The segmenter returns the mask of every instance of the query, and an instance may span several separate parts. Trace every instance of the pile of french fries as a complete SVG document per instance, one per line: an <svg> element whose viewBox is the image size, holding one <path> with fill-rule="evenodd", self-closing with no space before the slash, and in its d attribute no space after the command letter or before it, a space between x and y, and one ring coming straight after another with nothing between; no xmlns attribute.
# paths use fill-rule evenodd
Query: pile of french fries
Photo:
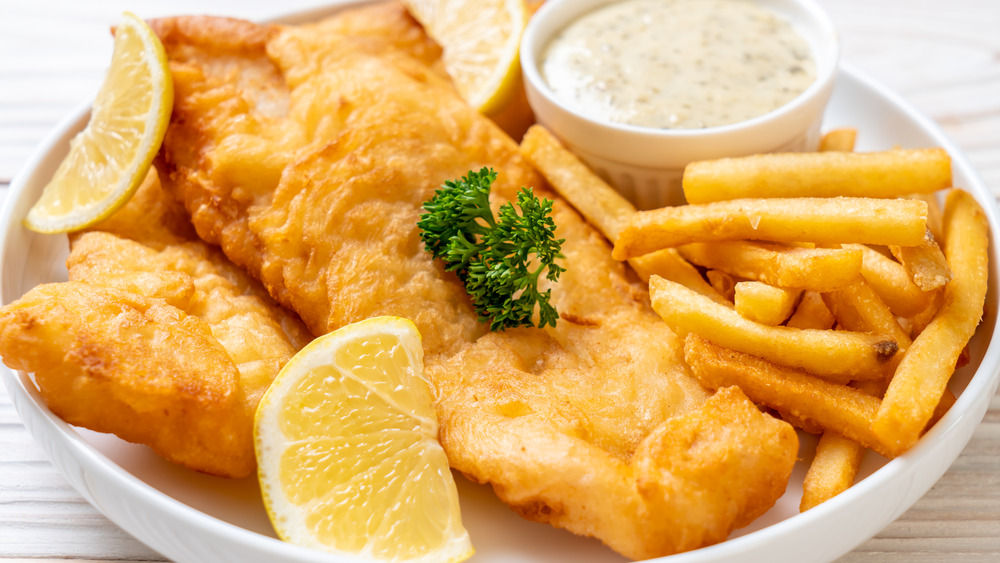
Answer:
<svg viewBox="0 0 1000 563"><path fill-rule="evenodd" d="M694 375L709 389L738 385L748 397L801 429L821 436L803 487L803 512L852 486L866 447L890 459L907 451L956 400L946 386L952 374L968 356L966 347L982 317L987 286L988 226L985 214L970 193L952 187L951 159L943 149L900 149L868 153L854 153L855 130L841 129L826 134L817 153L762 155L691 163L684 171L683 186L688 205L639 212L540 126L534 126L525 136L520 151L545 176L551 186L614 244L613 257L628 261L639 277L648 282L652 307L685 342L685 359ZM946 189L942 210L936 195Z"/></svg>

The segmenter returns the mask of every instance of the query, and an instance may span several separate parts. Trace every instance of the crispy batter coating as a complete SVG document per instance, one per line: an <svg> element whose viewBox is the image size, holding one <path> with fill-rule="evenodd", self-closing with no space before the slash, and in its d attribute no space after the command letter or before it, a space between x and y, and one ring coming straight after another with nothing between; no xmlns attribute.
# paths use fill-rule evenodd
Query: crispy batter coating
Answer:
<svg viewBox="0 0 1000 563"><path fill-rule="evenodd" d="M50 408L68 422L148 445L166 458L196 470L229 477L244 477L253 471L252 419L259 400L286 361L312 337L295 315L279 307L256 281L228 261L221 252L197 239L182 207L165 196L154 171L127 206L91 231L71 236L71 250L67 263L70 282L39 287L0 311L0 353L9 367L35 372L36 383Z"/></svg>
<svg viewBox="0 0 1000 563"><path fill-rule="evenodd" d="M798 447L794 432L730 391L713 398L691 377L681 357L681 343L650 308L646 288L610 256L609 244L548 188L499 128L463 103L439 67L439 50L397 4L367 7L302 27L266 26L207 18L180 18L153 22L167 49L175 79L175 109L161 156L168 173L164 186L183 201L199 234L257 277L278 301L295 310L317 335L378 314L410 317L422 332L426 371L434 389L443 443L452 465L475 481L491 483L499 496L523 516L598 538L628 557L643 558L688 550L719 540L772 505L784 489ZM513 199L519 186L531 186L539 195L556 200L554 214L568 270L554 289L553 300L562 317L554 329L519 328L491 334L478 320L462 285L423 249L416 224L422 205L443 182L483 166L498 170L494 205Z"/></svg>
<svg viewBox="0 0 1000 563"><path fill-rule="evenodd" d="M101 432L111 432L128 441L146 444L169 460L200 471L230 477L246 476L255 468L252 444L252 420L243 405L238 370L204 321L185 313L161 300L79 282L40 285L0 311L0 352L9 368L34 372L37 385L49 408L67 422Z"/></svg>
<svg viewBox="0 0 1000 563"><path fill-rule="evenodd" d="M70 280L81 281L100 286L121 289L149 297L162 298L175 307L208 323L214 337L223 346L238 368L245 406L252 416L260 399L279 370L312 336L295 314L277 305L258 282L228 260L222 252L198 239L183 207L164 192L154 169L142 187L124 208L89 232L71 236L71 252L67 260Z"/></svg>
<svg viewBox="0 0 1000 563"><path fill-rule="evenodd" d="M74 240L67 263L70 280L82 281L96 286L120 289L144 296L161 298L182 311L207 322L213 336L226 351L240 374L240 386L247 412L252 416L260 399L280 369L311 337L295 316L276 305L255 281L226 260L219 251L199 241L169 245L160 250L108 233L98 231L85 234Z"/></svg>

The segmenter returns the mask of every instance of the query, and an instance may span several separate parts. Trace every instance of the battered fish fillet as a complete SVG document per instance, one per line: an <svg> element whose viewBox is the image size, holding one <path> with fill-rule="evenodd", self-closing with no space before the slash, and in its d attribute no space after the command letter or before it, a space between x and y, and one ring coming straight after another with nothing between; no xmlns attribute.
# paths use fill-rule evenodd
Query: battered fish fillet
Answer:
<svg viewBox="0 0 1000 563"><path fill-rule="evenodd" d="M167 459L196 470L227 477L249 476L255 466L252 439L253 413L260 398L285 362L311 337L298 319L275 304L257 282L227 261L221 253L196 238L182 208L164 196L154 172L129 204L106 222L98 230L71 237L72 249L67 262L70 282L38 286L16 302L0 310L0 353L9 367L34 372L39 391L52 411L71 424L117 435L126 440L147 445Z"/></svg>
<svg viewBox="0 0 1000 563"><path fill-rule="evenodd" d="M316 335L379 314L412 318L423 336L425 369L434 389L442 443L453 466L473 480L491 483L500 497L522 516L597 538L628 557L639 559L692 549L721 540L768 509L783 492L798 449L793 428L762 413L737 390L725 390L712 397L690 376L681 356L682 344L649 307L647 290L616 261L601 236L549 190L504 132L464 104L439 66L440 51L397 4L360 8L305 27L263 26L234 20L196 17L159 20L152 23L165 45L175 80L175 109L161 154L167 189L184 201L199 234L257 277L278 301L296 311ZM555 201L554 215L568 270L554 289L553 302L562 316L555 329L518 328L492 334L479 322L461 283L423 250L416 224L422 205L443 182L484 166L498 170L493 204L511 200L522 184Z"/></svg>

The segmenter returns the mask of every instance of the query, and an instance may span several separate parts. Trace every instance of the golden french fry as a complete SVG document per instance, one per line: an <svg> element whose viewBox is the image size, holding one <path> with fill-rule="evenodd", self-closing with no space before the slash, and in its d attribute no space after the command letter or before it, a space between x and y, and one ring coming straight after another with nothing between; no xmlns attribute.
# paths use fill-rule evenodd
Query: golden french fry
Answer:
<svg viewBox="0 0 1000 563"><path fill-rule="evenodd" d="M913 342L897 368L872 427L877 436L895 452L905 451L917 441L941 399L961 353L973 334L981 318L987 289L989 232L986 216L973 197L963 190L955 189L947 194L944 213L945 255L952 273L952 280L945 286L943 304L934 318Z"/></svg>
<svg viewBox="0 0 1000 563"><path fill-rule="evenodd" d="M800 502L800 511L805 511L835 496L852 485L857 473L864 450L863 446L833 432L825 432L817 444L814 457L803 483L803 495ZM819 151L854 151L856 132L853 128L844 128L828 132L821 139ZM826 305L824 296L816 293L811 293L814 299L818 299L823 305L821 310L817 307L816 315L825 312L829 318L805 317L801 319L790 319L788 326L794 326L798 323L811 323L830 322L825 326L818 326L810 328L829 328L838 320ZM870 386L882 386L880 381L861 382Z"/></svg>
<svg viewBox="0 0 1000 563"><path fill-rule="evenodd" d="M909 247L889 246L890 250L894 257L899 261L913 281L923 292L932 291L945 285L952 278L947 262L930 229L926 233L924 241L921 245Z"/></svg>
<svg viewBox="0 0 1000 563"><path fill-rule="evenodd" d="M829 131L823 135L820 141L819 149L821 152L832 151L850 152L854 150L857 132L854 128L842 128Z"/></svg>
<svg viewBox="0 0 1000 563"><path fill-rule="evenodd" d="M695 162L685 168L682 184L686 200L693 205L747 198L838 197L894 198L914 193L928 193L950 187L952 182L951 159L943 148L903 149L866 153L840 152L792 153L777 153Z"/></svg>
<svg viewBox="0 0 1000 563"><path fill-rule="evenodd" d="M950 409L954 405L957 400L957 398L950 389L945 388L945 390L928 423L922 432L925 432L935 425ZM967 347L963 349L963 353L969 352Z"/></svg>
<svg viewBox="0 0 1000 563"><path fill-rule="evenodd" d="M803 329L818 329L822 330L832 328L837 321L823 301L822 295L816 291L805 290L795 311L785 325L789 327Z"/></svg>
<svg viewBox="0 0 1000 563"><path fill-rule="evenodd" d="M520 145L520 152L546 179L556 192L569 202L582 215L611 241L615 239L628 218L636 212L633 205L612 187L603 181L572 153L567 150L548 130L538 124L528 129ZM697 270L672 249L665 249L631 260L630 264L639 277L645 281L654 274L682 284L719 302L727 301L708 285Z"/></svg>
<svg viewBox="0 0 1000 563"><path fill-rule="evenodd" d="M665 249L631 259L628 263L642 280L647 282L654 275L679 283L719 303L730 305L730 301L724 296L714 289L691 264L686 261L675 249Z"/></svg>
<svg viewBox="0 0 1000 563"><path fill-rule="evenodd" d="M909 325L909 332L911 339L917 337L926 327L936 315L943 301L943 291L938 291L933 293L933 298L928 306L922 311L910 317L904 319Z"/></svg>
<svg viewBox="0 0 1000 563"><path fill-rule="evenodd" d="M816 454L804 480L800 511L804 511L829 499L852 485L864 452L863 446L834 433L828 432L823 434L817 446ZM904 350L912 342L889 309L869 285L862 281L847 288L823 295L824 302L828 303L841 326L849 330L874 332L893 336ZM858 388L876 397L884 396L888 381L865 381L858 384ZM928 426L929 427L943 415L955 400L954 395L947 390Z"/></svg>
<svg viewBox="0 0 1000 563"><path fill-rule="evenodd" d="M800 511L804 511L830 499L852 485L865 450L864 446L833 431L824 432L817 445L815 455L803 483L803 494L800 504ZM852 386L879 399L883 396L888 382L880 380L854 382Z"/></svg>
<svg viewBox="0 0 1000 563"><path fill-rule="evenodd" d="M736 311L746 319L763 324L775 326L785 322L790 316L795 308L802 293L802 290L780 288L757 281L742 281L735 284L734 291L734 303Z"/></svg>
<svg viewBox="0 0 1000 563"><path fill-rule="evenodd" d="M925 292L915 285L901 264L864 245L845 244L842 248L859 250L863 252L862 275L895 315L902 317L910 317L919 313L927 308L935 298L935 292Z"/></svg>
<svg viewBox="0 0 1000 563"><path fill-rule="evenodd" d="M810 419L800 418L789 412L779 412L776 410L772 409L775 415L779 417L793 426L807 433L817 435L822 435L825 429Z"/></svg>
<svg viewBox="0 0 1000 563"><path fill-rule="evenodd" d="M852 485L865 448L856 443L835 433L827 432L819 440L814 457L803 483L803 494L800 504L800 511L804 511L829 499ZM801 311L801 316L791 318L786 325L801 328L831 328L837 320L824 302L823 296L815 292L809 292L809 298L822 304L821 309L815 305L795 311L797 316ZM819 151L832 151L853 152L856 139L856 130L852 128L844 128L831 131L822 136Z"/></svg>
<svg viewBox="0 0 1000 563"><path fill-rule="evenodd" d="M833 291L859 281L862 269L862 252L858 250L789 247L784 245L746 241L721 241L708 243L692 243L677 248L682 256L692 263L708 268L721 270L738 277L760 281L773 286L794 289L808 289L820 292Z"/></svg>
<svg viewBox="0 0 1000 563"><path fill-rule="evenodd" d="M566 149L547 129L540 125L533 125L525 134L520 145L520 152L546 179L556 192L569 202L583 217L612 241L616 239L625 223L636 211L635 207L617 191L597 176L575 155Z"/></svg>
<svg viewBox="0 0 1000 563"><path fill-rule="evenodd" d="M934 413L924 430L924 433L940 420L955 403L958 399L951 390L946 388L938 404L935 408ZM869 394L878 398L883 398L888 387L890 381L876 380L871 380L867 381L860 381L852 383L853 386ZM968 352L966 347L963 352ZM961 359L958 364L961 365Z"/></svg>
<svg viewBox="0 0 1000 563"><path fill-rule="evenodd" d="M923 200L928 203L928 228L931 232L935 240L943 240L942 209L936 193L927 193L925 194L911 194L911 198Z"/></svg>
<svg viewBox="0 0 1000 563"><path fill-rule="evenodd" d="M615 241L613 258L623 260L664 248L679 246L687 243L726 240L766 240L776 242L811 242L823 244L856 243L913 246L922 243L926 227L927 203L919 200L836 197L838 198L745 199L658 209L638 212L630 217L626 226Z"/></svg>
<svg viewBox="0 0 1000 563"><path fill-rule="evenodd" d="M832 383L795 369L773 363L759 357L727 349L695 334L689 334L685 341L685 359L695 376L704 386L713 389L736 385L753 401L794 417L815 422L826 430L834 431L891 458L891 452L879 442L870 427L881 404L878 399L856 388Z"/></svg>
<svg viewBox="0 0 1000 563"><path fill-rule="evenodd" d="M841 327L847 330L880 334L894 339L900 345L900 351L893 360L894 365L898 365L904 351L912 342L908 334L900 325L887 306L867 283L862 281L843 289L823 295L823 300ZM869 394L881 398L884 394L888 384L887 380L855 382L855 386Z"/></svg>
<svg viewBox="0 0 1000 563"><path fill-rule="evenodd" d="M718 304L676 283L654 276L650 281L650 294L653 308L680 337L692 332L730 349L758 355L778 364L800 368L831 381L846 383L851 380L877 379L884 378L898 349L895 341L876 335L844 331L796 329L783 326L768 326L745 319L734 310Z"/></svg>
<svg viewBox="0 0 1000 563"><path fill-rule="evenodd" d="M856 477L865 449L859 444L834 432L826 431L820 438L816 447L816 453L803 481L803 493L800 503L800 511L803 512L828 500L852 486Z"/></svg>
<svg viewBox="0 0 1000 563"><path fill-rule="evenodd" d="M852 485L865 449L858 444L833 432L826 432L821 437L817 445L814 457L803 483L803 494L800 504L800 511L805 511L835 496ZM823 308L805 309L802 317L789 319L788 327L800 324L814 323L821 326L803 326L799 328L829 328L837 321L824 302L823 295L810 291L811 298L822 302ZM821 139L819 150L850 152L854 150L856 131L852 128L844 128L828 132ZM867 384L878 384L878 381L868 381ZM828 317L817 317L825 312Z"/></svg>
<svg viewBox="0 0 1000 563"><path fill-rule="evenodd" d="M903 351L912 343L908 333L902 328L889 308L873 289L865 281L860 281L850 286L823 295L824 302L842 327L847 330L859 332L872 332L895 340Z"/></svg>
<svg viewBox="0 0 1000 563"><path fill-rule="evenodd" d="M709 284L720 294L726 298L727 302L733 302L735 295L735 287L738 282L734 277L728 273L718 270L709 270L704 272Z"/></svg>
<svg viewBox="0 0 1000 563"><path fill-rule="evenodd" d="M870 380L868 381L857 381L852 383L851 385L863 391L868 394L880 399L882 398L888 385L888 381L884 380Z"/></svg>

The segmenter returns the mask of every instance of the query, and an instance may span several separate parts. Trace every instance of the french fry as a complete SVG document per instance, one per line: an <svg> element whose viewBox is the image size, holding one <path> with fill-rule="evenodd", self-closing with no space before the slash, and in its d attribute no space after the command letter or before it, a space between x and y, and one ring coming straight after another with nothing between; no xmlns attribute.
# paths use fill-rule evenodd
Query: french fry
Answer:
<svg viewBox="0 0 1000 563"><path fill-rule="evenodd" d="M828 303L833 311L840 325L848 330L878 333L891 336L898 342L903 353L896 356L901 359L906 350L912 343L912 339L899 323L885 304L866 283L862 282L844 290L823 295L824 302ZM946 389L926 428L933 425L957 399L950 390ZM874 381L859 382L857 387L877 397L882 397L887 389L888 382Z"/></svg>
<svg viewBox="0 0 1000 563"><path fill-rule="evenodd" d="M552 187L578 211L585 219L601 231L609 240L614 241L629 218L636 213L635 207L615 190L596 175L575 155L566 149L547 129L540 125L532 125L525 134L520 145L520 152L546 179Z"/></svg>
<svg viewBox="0 0 1000 563"><path fill-rule="evenodd" d="M888 381L882 380L871 380L867 381L857 381L852 383L851 385L863 391L868 394L880 399L884 396L885 391L888 386Z"/></svg>
<svg viewBox="0 0 1000 563"><path fill-rule="evenodd" d="M944 301L936 316L914 341L898 366L872 427L873 432L895 452L905 451L917 441L941 399L961 353L974 333L982 315L987 287L989 234L986 216L973 197L963 190L955 189L948 192L944 212L945 255L952 273L952 280L944 287Z"/></svg>
<svg viewBox="0 0 1000 563"><path fill-rule="evenodd" d="M831 431L823 433L817 444L815 454L803 482L803 493L800 504L800 511L804 511L830 499L851 486L855 480L865 449L862 445ZM957 399L950 390L946 390L925 430L929 429L947 412ZM885 382L875 381L860 382L857 387L872 396L881 397L885 391ZM788 421L793 424L809 424L809 421Z"/></svg>
<svg viewBox="0 0 1000 563"><path fill-rule="evenodd" d="M745 319L734 310L720 305L679 284L654 276L650 281L650 294L653 308L680 337L693 332L730 349L758 355L778 364L800 368L831 381L846 383L851 380L877 379L884 378L899 347L894 340L875 335L845 331L807 330L778 326L768 326Z"/></svg>
<svg viewBox="0 0 1000 563"><path fill-rule="evenodd" d="M800 503L800 511L803 512L828 500L852 486L856 477L865 449L859 443L828 430L820 438L816 447L816 453L803 481L803 493Z"/></svg>
<svg viewBox="0 0 1000 563"><path fill-rule="evenodd" d="M803 494L800 504L800 511L804 511L830 499L852 485L864 452L864 446L833 432L825 432L817 445L816 453L803 483ZM903 350L910 345L911 340L889 309L869 285L862 280L848 287L822 296L824 302L842 327L848 330L863 332L872 332L889 336L895 339ZM885 393L887 381L866 381L858 383L857 388L876 397L880 397Z"/></svg>
<svg viewBox="0 0 1000 563"><path fill-rule="evenodd" d="M950 280L951 276L947 262L930 229L928 229L923 243L917 246L907 247L889 246L891 253L904 268L914 283L923 291L933 291L943 286Z"/></svg>
<svg viewBox="0 0 1000 563"><path fill-rule="evenodd" d="M840 128L828 132L821 137L819 148L820 152L833 151L850 152L854 150L857 132L854 128Z"/></svg>
<svg viewBox="0 0 1000 563"><path fill-rule="evenodd" d="M828 431L824 433L818 442L815 455L803 483L803 494L800 504L800 511L804 511L830 499L851 486L856 476L865 448L859 444L836 433ZM848 330L863 332L872 332L892 336L904 350L911 342L909 336L899 325L894 315L867 283L860 281L852 286L823 295L822 299L842 327ZM888 384L884 381L865 381L855 385L861 390L875 397L882 397Z"/></svg>
<svg viewBox="0 0 1000 563"><path fill-rule="evenodd" d="M950 389L945 388L945 390L928 423L922 432L925 432L935 425L950 409L957 401L957 398ZM968 354L968 347L963 348L963 353ZM961 365L961 358L958 363Z"/></svg>
<svg viewBox="0 0 1000 563"><path fill-rule="evenodd" d="M808 290L804 291L796 310L785 325L789 327L803 329L816 329L823 330L832 328L837 321L823 301L822 295L817 292Z"/></svg>
<svg viewBox="0 0 1000 563"><path fill-rule="evenodd" d="M862 252L858 249L824 249L791 247L777 244L746 241L722 241L709 243L692 243L677 248L682 256L693 263L706 268L721 270L738 277L755 280L778 287L797 289L808 289L820 292L833 291L859 281L862 269Z"/></svg>
<svg viewBox="0 0 1000 563"><path fill-rule="evenodd" d="M845 244L842 248L859 250L863 252L862 275L865 279L885 302L894 314L901 317L910 317L919 313L927 308L935 298L935 292L925 292L913 283L901 264L864 245Z"/></svg>
<svg viewBox="0 0 1000 563"><path fill-rule="evenodd" d="M745 199L658 209L638 212L630 217L627 224L615 241L613 258L623 260L664 248L680 246L687 243L725 240L766 240L775 242L856 243L913 246L922 243L926 227L927 203L919 200L901 199L839 198Z"/></svg>
<svg viewBox="0 0 1000 563"><path fill-rule="evenodd" d="M731 274L718 270L706 270L705 275L709 284L730 303L735 300L735 287L738 282Z"/></svg>
<svg viewBox="0 0 1000 563"><path fill-rule="evenodd" d="M832 299L837 321L847 330L867 332L890 335L898 342L903 353L912 344L912 340L885 305L871 289L863 283L858 286L823 296L824 302ZM880 398L886 393L888 381L871 380L858 382L856 386L866 392ZM942 416L957 399L950 390L946 389L929 423L928 428ZM901 360L902 354L897 355ZM963 350L967 353L967 347Z"/></svg>
<svg viewBox="0 0 1000 563"><path fill-rule="evenodd" d="M851 486L856 477L865 450L864 446L831 430L823 433L817 444L815 454L803 483L803 493L800 503L800 511L804 511L830 499ZM881 398L887 386L886 381L855 382L854 387L876 398Z"/></svg>
<svg viewBox="0 0 1000 563"><path fill-rule="evenodd" d="M697 379L710 390L736 385L753 401L794 417L815 422L826 430L831 430L889 457L891 453L873 434L870 427L879 408L880 400L853 387L835 384L795 369L775 364L759 357L727 349L695 334L689 334L685 341L685 359Z"/></svg>
<svg viewBox="0 0 1000 563"><path fill-rule="evenodd" d="M779 412L773 409L775 415L779 417L793 426L807 433L817 435L822 435L824 431L823 427L811 420L797 417L789 412Z"/></svg>
<svg viewBox="0 0 1000 563"><path fill-rule="evenodd" d="M823 295L824 302L842 327L851 331L876 333L896 341L902 351L912 343L909 334L902 328L889 308L873 289L862 280L850 286Z"/></svg>
<svg viewBox="0 0 1000 563"><path fill-rule="evenodd" d="M802 290L780 288L756 281L742 281L735 284L734 291L734 303L736 311L746 319L767 325L776 326L786 321L790 316L802 294Z"/></svg>
<svg viewBox="0 0 1000 563"><path fill-rule="evenodd" d="M913 194L911 197L915 199L920 199L928 203L928 227L932 234L935 240L943 240L943 230L942 217L943 213L937 195L933 193L925 194Z"/></svg>
<svg viewBox="0 0 1000 563"><path fill-rule="evenodd" d="M922 311L911 317L903 319L909 323L909 331L911 338L916 338L926 327L936 315L943 301L943 291L938 291L933 294L934 297L929 305Z"/></svg>
<svg viewBox="0 0 1000 563"><path fill-rule="evenodd" d="M610 241L615 240L629 217L635 214L636 210L632 204L590 170L578 157L570 152L543 126L535 125L528 129L521 142L520 152L546 179L553 188ZM673 249L666 249L630 260L630 264L639 277L645 281L653 274L682 284L721 303L727 301L707 284L698 271L688 263Z"/></svg>
<svg viewBox="0 0 1000 563"><path fill-rule="evenodd" d="M729 305L730 301L711 286L692 265L685 260L675 249L665 249L628 260L629 264L641 279L646 282L654 275L679 283L709 298L718 303Z"/></svg>
<svg viewBox="0 0 1000 563"><path fill-rule="evenodd" d="M747 198L844 197L896 198L913 193L929 193L950 187L952 182L951 159L943 148L924 149L899 149L881 152L859 153L834 151L810 153L777 153L695 162L685 168L682 184L686 200L692 205Z"/></svg>

